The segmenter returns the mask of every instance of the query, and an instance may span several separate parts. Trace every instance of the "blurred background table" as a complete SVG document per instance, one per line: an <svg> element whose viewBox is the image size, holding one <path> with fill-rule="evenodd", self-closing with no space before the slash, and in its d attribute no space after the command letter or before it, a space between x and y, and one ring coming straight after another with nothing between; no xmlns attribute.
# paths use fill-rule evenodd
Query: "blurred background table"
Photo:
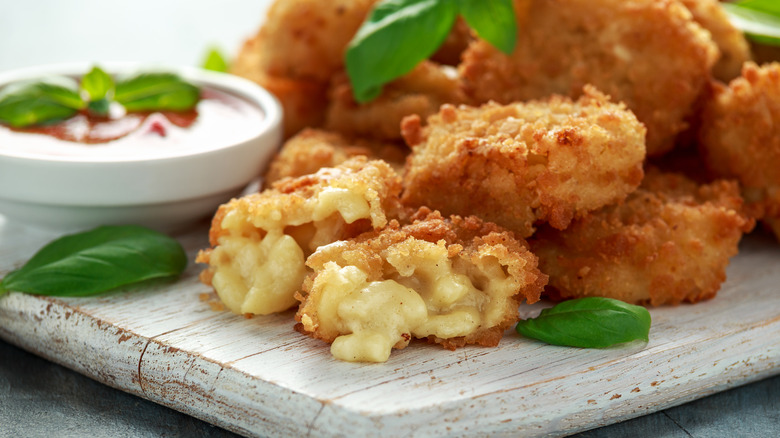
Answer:
<svg viewBox="0 0 780 438"><path fill-rule="evenodd" d="M136 0L132 2L117 2L101 0L76 0L68 2L53 0L3 1L0 16L0 71L46 64L69 62L143 61L171 65L199 65L209 47L217 47L228 55L234 55L241 42L258 28L269 0L224 0L219 2L202 0ZM0 341L0 436L5 437L115 437L178 437L233 437L232 433L173 410L100 384L69 370ZM637 436L671 437L773 437L780 434L780 375L660 412L582 433L579 437L614 437Z"/></svg>

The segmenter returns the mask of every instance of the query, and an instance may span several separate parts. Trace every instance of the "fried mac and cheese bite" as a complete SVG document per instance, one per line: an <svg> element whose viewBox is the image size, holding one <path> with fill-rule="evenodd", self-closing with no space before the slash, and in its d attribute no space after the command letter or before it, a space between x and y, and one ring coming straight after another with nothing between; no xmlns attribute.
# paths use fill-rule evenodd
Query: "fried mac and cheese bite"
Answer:
<svg viewBox="0 0 780 438"><path fill-rule="evenodd" d="M283 132L285 138L289 138L306 127L319 126L323 124L328 103L327 93L328 87L327 83L320 83L304 79L298 79L272 75L264 71L261 67L261 59L262 53L255 48L262 44L255 37L245 42L230 67L230 73L243 77L256 83L274 95L279 101L283 109Z"/></svg>
<svg viewBox="0 0 780 438"><path fill-rule="evenodd" d="M751 60L750 46L743 33L730 22L728 16L718 0L679 0L691 13L695 21L709 32L719 51L719 56L716 63L712 69L712 74L716 79L727 82L739 76L744 63Z"/></svg>
<svg viewBox="0 0 780 438"><path fill-rule="evenodd" d="M297 177L317 172L322 167L334 167L353 157L364 156L370 159L382 159L392 166L397 172L401 171L409 151L404 145L386 142L374 142L363 139L354 139L348 138L338 133L317 129L306 128L284 143L269 165L269 169L264 177L264 185L267 186L280 179L287 177Z"/></svg>
<svg viewBox="0 0 780 438"><path fill-rule="evenodd" d="M705 103L702 115L699 148L704 161L711 172L718 177L738 179L741 184L744 198L750 205L752 213L766 224L780 241L780 63L772 63L760 67L753 63L747 63L740 78L733 80L727 87L714 83L712 97Z"/></svg>
<svg viewBox="0 0 780 438"><path fill-rule="evenodd" d="M355 157L336 167L322 169L315 174L293 179L283 179L274 184L271 189L232 200L219 208L213 220L209 235L211 248L201 252L196 261L210 265L200 276L203 282L212 286L226 307L235 313L263 314L284 311L297 303L294 295L300 288L306 273L305 258L319 246L354 236L371 229L384 227L399 210L398 197L400 190L400 180L390 166L381 161L368 161L363 157Z"/></svg>
<svg viewBox="0 0 780 438"><path fill-rule="evenodd" d="M343 70L346 47L377 0L338 0L323 2L316 0L275 0L269 9L264 23L254 36L245 41L231 67L231 73L244 77L261 85L277 97L284 108L284 134L287 139L304 128L321 126L324 121L328 104L328 89L333 76Z"/></svg>
<svg viewBox="0 0 780 438"><path fill-rule="evenodd" d="M544 98L555 93L576 98L586 84L591 84L610 96L617 102L623 102L647 128L647 155L661 155L673 148L675 137L687 127L686 118L707 83L718 52L708 32L696 23L687 9L675 0L515 0L518 29L517 45L512 55L506 55L484 40L474 42L464 53L460 70L468 95L480 103L492 100L502 103Z"/></svg>
<svg viewBox="0 0 780 438"><path fill-rule="evenodd" d="M321 247L306 262L314 271L306 280L297 316L300 331L330 343L332 356L347 361L385 362L392 350L406 347L412 338L426 339L451 350L469 343L496 347L505 331L518 321L518 307L522 301L536 302L547 279L537 268L537 259L514 234L474 217L453 216L446 220L437 212L422 208L416 215L412 224L401 227L394 221L384 229Z"/></svg>
<svg viewBox="0 0 780 438"><path fill-rule="evenodd" d="M714 297L726 278L725 269L731 257L737 254L741 235L752 228L754 222L741 213L742 202L736 182L721 180L700 186L681 175L649 171L641 187L621 205L608 207L575 221L564 231L542 228L530 242L532 250L539 258L541 270L550 276L547 291L552 298L563 299L596 296L618 299L630 303L658 306L666 304L693 303Z"/></svg>
<svg viewBox="0 0 780 438"><path fill-rule="evenodd" d="M587 212L621 200L638 186L643 176L642 163L645 157L645 128L625 106L616 104L592 87L586 87L584 95L577 101L555 96L547 100L505 105L490 103L477 107L444 105L438 114L429 118L427 127L422 127L419 118L411 117L404 120L403 133L413 151L407 161L402 201L409 206L428 206L445 214L474 215L517 232L524 238L532 235L536 222L547 222L559 229L566 228L572 219Z"/></svg>
<svg viewBox="0 0 780 438"><path fill-rule="evenodd" d="M307 79L315 82L326 83L330 81L332 75L343 68L345 49L377 0L332 0L325 2L318 0L275 0L268 11L266 19L259 32L259 37L264 43L258 48L262 53L261 68L270 75L298 79Z"/></svg>
<svg viewBox="0 0 780 438"><path fill-rule="evenodd" d="M400 125L405 116L415 114L424 119L437 112L442 104L448 103L459 104L467 101L461 89L457 74L451 67L447 67L428 61L422 61L409 73L385 85L381 94L371 102L360 104L354 100L350 83L346 74L336 75L331 85L325 124L326 129L337 131L350 136L359 136L383 141L402 140Z"/></svg>

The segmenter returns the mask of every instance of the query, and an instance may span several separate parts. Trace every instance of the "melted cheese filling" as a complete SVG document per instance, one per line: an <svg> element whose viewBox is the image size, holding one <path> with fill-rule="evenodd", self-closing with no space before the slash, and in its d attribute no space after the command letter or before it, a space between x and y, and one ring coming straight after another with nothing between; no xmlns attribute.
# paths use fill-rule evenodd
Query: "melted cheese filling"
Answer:
<svg viewBox="0 0 780 438"><path fill-rule="evenodd" d="M334 262L328 262L318 274L314 287L322 289L316 309L319 328L326 332L339 332L331 347L331 354L338 359L348 361L384 362L388 359L392 348L404 348L412 337L423 338L434 335L440 338L451 338L470 335L479 329L495 326L502 322L507 299L515 294L517 288L494 256L481 257L476 264L461 258L450 259L444 241L437 244L411 239L389 248L386 259L391 268L382 281L367 281L368 274L354 266L341 267ZM306 330L312 331L316 328L311 317L304 315L301 320Z"/></svg>
<svg viewBox="0 0 780 438"><path fill-rule="evenodd" d="M325 188L316 197L306 201L303 212L295 217L286 217L278 211L252 217L234 209L226 215L221 226L230 233L221 237L212 252L209 264L213 271L212 285L223 303L233 312L264 315L284 311L298 303L293 294L299 290L306 274L305 259L308 254L322 244L330 243L344 224L370 217L370 205L363 195L343 189Z"/></svg>

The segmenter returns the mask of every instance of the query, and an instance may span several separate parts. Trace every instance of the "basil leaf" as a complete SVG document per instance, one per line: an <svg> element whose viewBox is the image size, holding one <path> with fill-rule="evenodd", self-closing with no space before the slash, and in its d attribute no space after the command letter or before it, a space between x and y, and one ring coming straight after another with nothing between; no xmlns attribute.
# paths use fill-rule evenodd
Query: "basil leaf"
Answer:
<svg viewBox="0 0 780 438"><path fill-rule="evenodd" d="M95 294L142 281L179 275L187 265L186 255L178 241L161 233L139 226L102 226L92 230L62 237L44 246L19 270L9 273L0 283L0 289L45 295L62 296L83 296Z"/></svg>
<svg viewBox="0 0 780 438"><path fill-rule="evenodd" d="M354 96L357 102L367 102L380 95L382 85L409 72L421 61L433 54L446 38L454 23L458 13L456 1L450 0L384 0L377 4L368 18L362 25L348 46L346 53L346 69L352 85Z"/></svg>
<svg viewBox="0 0 780 438"><path fill-rule="evenodd" d="M511 54L515 48L518 30L512 0L459 0L460 13L472 29L476 31L479 37L487 41L506 54Z"/></svg>
<svg viewBox="0 0 780 438"><path fill-rule="evenodd" d="M191 109L197 104L199 97L199 88L182 80L179 76L169 73L145 73L117 83L115 91L114 99L125 107L128 112L147 111L183 111Z"/></svg>
<svg viewBox="0 0 780 438"><path fill-rule="evenodd" d="M15 127L22 127L69 118L76 114L85 104L75 89L53 83L40 82L36 83L25 83L7 87L0 95L0 121Z"/></svg>
<svg viewBox="0 0 780 438"><path fill-rule="evenodd" d="M538 317L518 322L516 329L519 334L551 344L588 348L602 348L639 339L648 340L651 318L649 312L643 307L608 298L590 297L561 302L552 308L543 310Z"/></svg>
<svg viewBox="0 0 780 438"><path fill-rule="evenodd" d="M775 9L780 9L780 5L776 6L773 5L760 9L753 7L745 7L740 3L736 4L722 3L721 5L726 12L732 24L740 30L746 33L748 37L762 44L776 45L780 45L780 11L775 11Z"/></svg>
<svg viewBox="0 0 780 438"><path fill-rule="evenodd" d="M229 68L228 62L221 52L215 48L211 48L208 53L203 64L203 68L207 70L215 71L220 72L228 72Z"/></svg>
<svg viewBox="0 0 780 438"><path fill-rule="evenodd" d="M115 84L113 78L104 71L95 65L91 71L82 77L81 83L81 87L88 95L91 101L97 101L106 99L110 91L114 89Z"/></svg>
<svg viewBox="0 0 780 438"><path fill-rule="evenodd" d="M90 113L95 114L102 116L106 116L109 114L110 106L110 101L105 98L98 100L89 102L87 108Z"/></svg>
<svg viewBox="0 0 780 438"><path fill-rule="evenodd" d="M776 0L743 0L733 3L737 6L744 8L751 9L775 15L780 17L780 3Z"/></svg>

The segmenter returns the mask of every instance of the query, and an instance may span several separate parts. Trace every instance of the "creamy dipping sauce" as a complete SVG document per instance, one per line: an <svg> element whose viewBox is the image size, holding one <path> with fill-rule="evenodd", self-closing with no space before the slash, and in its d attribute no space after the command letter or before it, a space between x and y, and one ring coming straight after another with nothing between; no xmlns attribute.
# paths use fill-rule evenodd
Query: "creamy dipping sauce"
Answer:
<svg viewBox="0 0 780 438"><path fill-rule="evenodd" d="M259 107L237 96L212 88L202 88L200 101L194 109L183 112L128 113L116 119L96 117L81 113L69 119L50 125L16 128L0 125L0 153L23 157L35 157L46 156L56 159L103 160L156 158L166 156L175 156L206 151L245 141L256 136L262 130L263 112Z"/></svg>

